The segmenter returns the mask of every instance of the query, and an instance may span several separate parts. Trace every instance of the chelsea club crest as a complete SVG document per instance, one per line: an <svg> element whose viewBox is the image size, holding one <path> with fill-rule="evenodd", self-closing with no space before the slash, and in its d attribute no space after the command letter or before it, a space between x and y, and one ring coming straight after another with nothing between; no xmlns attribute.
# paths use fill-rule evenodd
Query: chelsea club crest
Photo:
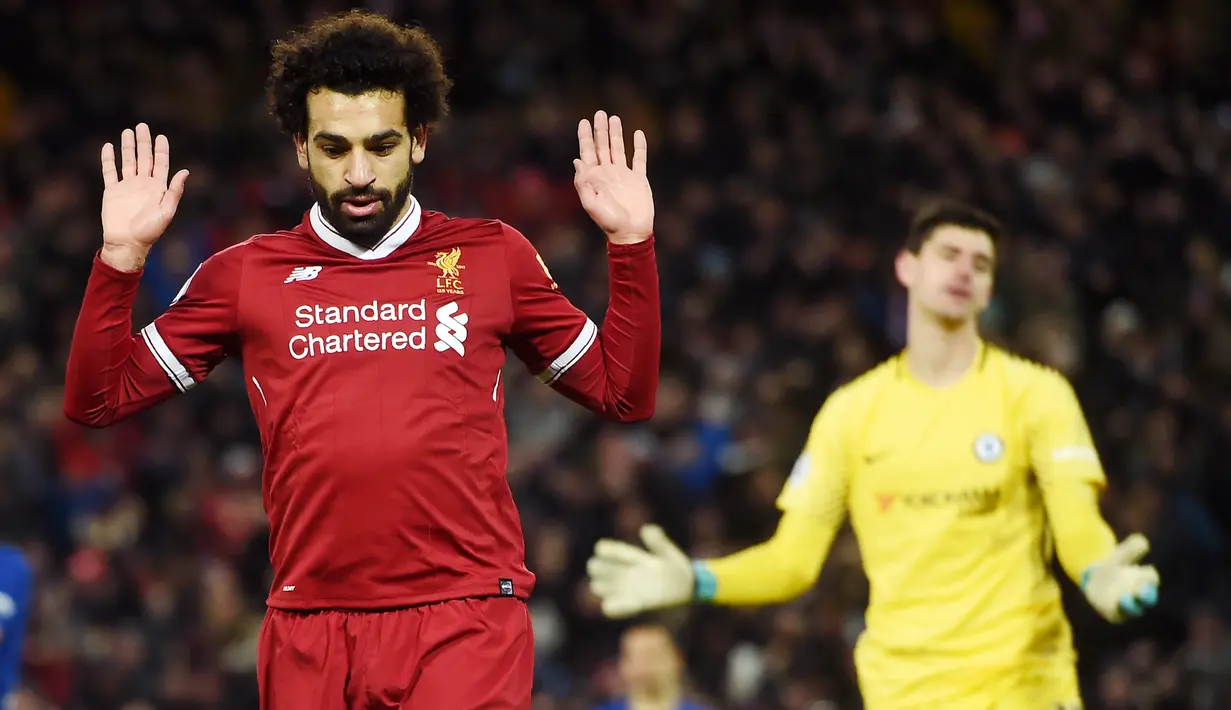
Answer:
<svg viewBox="0 0 1231 710"><path fill-rule="evenodd" d="M979 461L989 464L997 461L1003 456L1005 448L1004 442L998 435L991 433L986 433L977 437L974 443L973 449L976 457Z"/></svg>

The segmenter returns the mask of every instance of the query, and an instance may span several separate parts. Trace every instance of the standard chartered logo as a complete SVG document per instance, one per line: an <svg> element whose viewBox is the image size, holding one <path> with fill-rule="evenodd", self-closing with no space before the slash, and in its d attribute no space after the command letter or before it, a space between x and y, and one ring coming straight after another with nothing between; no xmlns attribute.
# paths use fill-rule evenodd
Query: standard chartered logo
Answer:
<svg viewBox="0 0 1231 710"><path fill-rule="evenodd" d="M413 302L373 302L350 305L301 305L295 309L295 326L305 331L289 337L288 348L291 356L298 360L334 354L396 350L426 350L428 337L426 298ZM439 353L452 349L463 356L468 317L454 300L436 310L435 348Z"/></svg>
<svg viewBox="0 0 1231 710"><path fill-rule="evenodd" d="M459 313L459 305L455 302L451 302L437 309L436 316L438 323L435 330L437 340L433 346L439 353L451 349L463 357L465 353L464 345L467 335L466 325L468 321L468 315L464 313Z"/></svg>

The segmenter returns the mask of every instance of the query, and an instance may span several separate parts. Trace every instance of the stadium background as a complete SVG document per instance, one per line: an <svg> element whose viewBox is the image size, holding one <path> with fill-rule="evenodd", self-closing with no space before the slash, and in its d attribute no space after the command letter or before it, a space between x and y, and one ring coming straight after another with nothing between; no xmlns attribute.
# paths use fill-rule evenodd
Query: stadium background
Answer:
<svg viewBox="0 0 1231 710"><path fill-rule="evenodd" d="M598 320L606 303L602 237L581 212L570 182L576 120L604 107L649 133L665 323L663 377L657 417L646 426L606 427L509 364L510 479L524 516L530 563L541 581L533 603L539 650L539 708L579 708L613 690L614 625L602 621L584 590L581 567L594 539L659 519L697 554L714 554L764 539L776 521L771 503L826 391L902 344L902 300L887 267L914 198L934 190L973 200L1001 215L1012 228L987 326L990 336L1073 377L1112 477L1105 510L1118 531L1147 531L1164 579L1161 607L1142 622L1115 630L1071 597L1091 708L1230 708L1231 643L1226 636L1231 438L1231 131L1226 4L1216 0L937 0L933 2L789 2L776 0L384 1L366 6L423 22L443 45L456 86L453 117L432 138L415 190L427 207L508 220L534 240L565 292ZM0 0L0 529L31 552L39 572L38 604L25 666L36 709L254 708L254 643L268 581L257 441L237 366L226 364L203 386L133 422L97 433L68 424L59 412L65 353L99 233L97 147L140 119L171 136L175 166L193 170L186 201L147 269L137 325L158 314L201 258L248 235L295 223L309 202L304 178L260 102L269 40L299 22L348 3L269 0ZM718 707L803 710L826 698L851 708L851 650L866 592L855 545L843 536L816 591L797 604L762 611L700 611L667 616L687 651L692 685Z"/></svg>

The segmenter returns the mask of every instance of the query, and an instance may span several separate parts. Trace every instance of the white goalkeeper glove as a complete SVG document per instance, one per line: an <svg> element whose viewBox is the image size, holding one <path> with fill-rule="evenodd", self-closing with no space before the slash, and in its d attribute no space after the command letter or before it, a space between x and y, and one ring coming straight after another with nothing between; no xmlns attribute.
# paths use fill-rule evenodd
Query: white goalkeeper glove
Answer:
<svg viewBox="0 0 1231 710"><path fill-rule="evenodd" d="M644 525L639 533L646 549L617 540L603 539L597 542L592 556L587 563L590 590L600 600L603 614L610 618L625 618L647 611L686 604L693 599L695 584L693 564L686 554L670 540L662 529L655 525Z"/></svg>
<svg viewBox="0 0 1231 710"><path fill-rule="evenodd" d="M1117 623L1139 616L1147 609L1154 606L1157 601L1160 580L1157 570L1151 565L1141 565L1137 563L1149 552L1149 542L1142 534L1134 533L1121 542L1106 559L1093 564L1082 574L1080 586L1089 602L1097 612L1110 622Z"/></svg>

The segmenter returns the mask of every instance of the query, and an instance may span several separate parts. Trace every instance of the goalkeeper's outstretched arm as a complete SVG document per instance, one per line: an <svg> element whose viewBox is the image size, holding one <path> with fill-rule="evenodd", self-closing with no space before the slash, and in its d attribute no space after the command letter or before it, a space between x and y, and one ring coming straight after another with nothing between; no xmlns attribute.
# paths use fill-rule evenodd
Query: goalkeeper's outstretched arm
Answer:
<svg viewBox="0 0 1231 710"><path fill-rule="evenodd" d="M1065 571L1081 588L1092 607L1109 622L1118 623L1139 615L1157 603L1159 576L1153 565L1140 564L1149 550L1148 539L1137 533L1130 535L1117 545L1115 535L1103 518L1098 503L1099 486L1088 481L1057 479L1042 485L1043 497L1056 546L1057 555Z"/></svg>
<svg viewBox="0 0 1231 710"><path fill-rule="evenodd" d="M1044 505L1062 568L1075 583L1080 583L1083 573L1092 565L1108 556L1116 546L1116 536L1102 517L1098 502L1099 488L1095 483L1085 480L1059 479L1041 485Z"/></svg>
<svg viewBox="0 0 1231 710"><path fill-rule="evenodd" d="M1150 548L1147 539L1139 534L1130 535L1118 544L1114 533L1101 514L1098 498L1106 479L1077 398L1068 382L1057 373L1046 372L1034 383L1025 410L1031 432L1031 465L1036 475L1059 560L1067 575L1077 583L1094 609L1110 622L1118 623L1142 613L1157 602L1159 575L1153 566L1140 563Z"/></svg>
<svg viewBox="0 0 1231 710"><path fill-rule="evenodd" d="M845 415L850 396L842 389L829 398L814 420L808 440L777 503L784 513L771 540L725 557L711 560L691 560L656 526L647 526L640 532L645 549L618 540L600 540L587 566L592 592L601 599L604 615L617 618L694 601L733 606L752 606L785 602L807 591L817 579L834 538L846 514L848 474L847 425L851 418Z"/></svg>
<svg viewBox="0 0 1231 710"><path fill-rule="evenodd" d="M800 511L786 510L782 516L774 534L768 541L721 558L693 561L694 581L693 597L695 601L734 606L755 606L786 602L803 594L816 582L842 519L841 514L823 517Z"/></svg>
<svg viewBox="0 0 1231 710"><path fill-rule="evenodd" d="M644 548L620 541L607 539L599 541L587 565L591 591L600 599L604 615L613 618L622 618L648 611L696 602L736 606L758 606L788 601L807 591L817 578L842 518L829 519L800 511L786 510L774 535L767 541L725 557L709 560L692 560L674 544L658 526L645 526L641 532Z"/></svg>

